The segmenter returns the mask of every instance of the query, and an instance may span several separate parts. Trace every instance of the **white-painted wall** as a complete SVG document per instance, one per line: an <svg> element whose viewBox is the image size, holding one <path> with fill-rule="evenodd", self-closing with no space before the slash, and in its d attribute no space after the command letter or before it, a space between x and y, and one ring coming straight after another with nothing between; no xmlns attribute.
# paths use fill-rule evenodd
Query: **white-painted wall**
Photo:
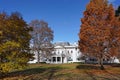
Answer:
<svg viewBox="0 0 120 80"><path fill-rule="evenodd" d="M52 53L54 54L50 57L51 61L47 60L46 63L55 64L69 63L78 62L83 62L86 60L78 60L78 58L82 56L82 53L79 51L78 46L77 44L72 44L68 45L58 45L54 46L54 51ZM34 54L35 60L31 61L28 62L30 63L37 63L38 59L37 54L37 52L34 52L35 56ZM119 61L116 57L115 59L112 60L114 60L113 63L119 63ZM44 58L40 57L42 59L39 61L44 62L45 62ZM53 57L56 57L56 61L54 63L53 61ZM57 57L58 57L62 58L60 60L62 61L57 61ZM68 60L70 56L72 60L70 61L68 61Z"/></svg>
<svg viewBox="0 0 120 80"><path fill-rule="evenodd" d="M66 45L68 46L64 45L60 46L62 45L58 45L54 47L54 52L53 50L54 55L52 56L51 57L51 62L47 60L46 63L51 63L51 64L53 63L57 64L62 63L69 63L78 62L82 62L76 59L79 57L80 57L81 53L78 48L78 45L77 44L73 44L71 45ZM57 62L52 62L52 57L61 57L61 61L59 62L55 61ZM28 62L31 63L37 63L37 58L38 60L37 56L37 52L34 52L35 56L34 55L35 59L35 60ZM68 59L70 56L72 60L70 61L68 61ZM62 62L62 57L64 57L64 59ZM40 60L43 61L45 60Z"/></svg>

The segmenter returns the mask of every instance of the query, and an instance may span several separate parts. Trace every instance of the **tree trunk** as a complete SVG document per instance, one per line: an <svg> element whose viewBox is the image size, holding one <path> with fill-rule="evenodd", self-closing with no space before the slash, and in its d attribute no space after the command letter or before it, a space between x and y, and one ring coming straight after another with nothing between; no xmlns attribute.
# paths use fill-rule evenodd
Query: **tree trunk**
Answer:
<svg viewBox="0 0 120 80"><path fill-rule="evenodd" d="M2 60L0 57L0 62L1 64Z"/></svg>
<svg viewBox="0 0 120 80"><path fill-rule="evenodd" d="M37 63L40 63L40 53L41 52L37 51L38 55L37 54L38 59Z"/></svg>
<svg viewBox="0 0 120 80"><path fill-rule="evenodd" d="M99 58L99 61L100 69L103 70L105 69L103 65L103 58Z"/></svg>

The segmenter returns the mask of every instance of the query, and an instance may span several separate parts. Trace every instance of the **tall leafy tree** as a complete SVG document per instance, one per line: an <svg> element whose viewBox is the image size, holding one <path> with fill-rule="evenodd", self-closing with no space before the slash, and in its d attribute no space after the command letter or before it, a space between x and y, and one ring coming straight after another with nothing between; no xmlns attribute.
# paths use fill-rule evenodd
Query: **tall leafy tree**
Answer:
<svg viewBox="0 0 120 80"><path fill-rule="evenodd" d="M40 20L32 20L34 21L30 21L32 22L28 25L33 28L33 31L31 32L32 38L31 42L33 46L34 47L32 47L34 51L37 55L38 63L40 62L41 58L49 58L52 54L53 47L52 43L54 35L53 37L53 30L49 27L47 22Z"/></svg>
<svg viewBox="0 0 120 80"><path fill-rule="evenodd" d="M18 12L14 12L16 13L12 13L11 15L7 15L6 13L0 13L0 72L9 72L14 70L15 69L21 69L25 68L29 60L33 59L33 54L30 53L29 42L30 44L31 35L29 33L32 29L33 28L28 28L26 23L23 19Z"/></svg>
<svg viewBox="0 0 120 80"><path fill-rule="evenodd" d="M115 26L113 32L114 30L114 34L117 39L116 43L117 45L117 50L115 50L115 52L117 55L117 56L119 59L120 61L120 38L119 40L120 36L120 5L116 11L115 9L115 15L116 19Z"/></svg>
<svg viewBox="0 0 120 80"><path fill-rule="evenodd" d="M114 34L112 30L116 27L114 27L115 23L114 25L115 18L114 9L112 5L107 3L109 2L106 0L90 0L90 1L86 7L86 10L84 12L84 16L81 20L81 22L82 22L80 31L79 36L80 40L79 43L79 47L83 54L88 55L90 57L95 57L97 58L102 70L104 69L103 63L103 59L109 58L115 55L116 54L111 52L116 49L114 47L116 40L116 38L112 36L114 36Z"/></svg>

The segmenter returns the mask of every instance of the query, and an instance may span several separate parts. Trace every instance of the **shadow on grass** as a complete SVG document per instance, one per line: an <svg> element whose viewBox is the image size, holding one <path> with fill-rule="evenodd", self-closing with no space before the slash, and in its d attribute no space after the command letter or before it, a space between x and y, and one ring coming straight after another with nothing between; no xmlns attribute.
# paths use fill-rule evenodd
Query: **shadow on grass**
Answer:
<svg viewBox="0 0 120 80"><path fill-rule="evenodd" d="M9 73L6 74L1 77L0 76L0 80L2 78L10 77L23 76L28 76L29 75L41 73L45 71L47 69L43 68L31 68L33 69L29 69L18 71L13 72Z"/></svg>
<svg viewBox="0 0 120 80"><path fill-rule="evenodd" d="M120 63L114 63L110 65L113 67L120 67Z"/></svg>
<svg viewBox="0 0 120 80"><path fill-rule="evenodd" d="M76 66L77 69L81 69L90 70L95 69L96 70L100 70L100 67L95 65L90 64L86 64L84 65L80 65Z"/></svg>
<svg viewBox="0 0 120 80"><path fill-rule="evenodd" d="M120 80L120 74L116 74L111 72L109 72L105 70L105 71L109 76L115 80Z"/></svg>
<svg viewBox="0 0 120 80"><path fill-rule="evenodd" d="M33 68L19 71L12 72L5 75L1 77L0 78L1 79L6 78L10 77L8 78L13 77L17 77L22 76L23 77L37 74L41 74L48 71L49 75L47 76L48 78L48 80L51 80L53 77L54 73L58 71L58 70L62 68L57 66L56 67L52 67L44 68L46 67Z"/></svg>
<svg viewBox="0 0 120 80"><path fill-rule="evenodd" d="M59 69L56 68L52 68L54 69L51 69L49 73L51 74L48 76L48 80L52 80L52 79L54 75L57 71Z"/></svg>
<svg viewBox="0 0 120 80"><path fill-rule="evenodd" d="M91 79L92 80L99 80L97 79L102 80L119 80L114 78L112 79L108 78L104 76L100 76L96 75L93 73L86 71L85 72Z"/></svg>
<svg viewBox="0 0 120 80"><path fill-rule="evenodd" d="M91 80L99 80L97 79L104 80L120 80L120 74L114 74L114 72L109 72L106 70L101 70L100 67L101 66L89 64L83 64L85 65L79 64L81 65L76 66L77 69L84 70L84 72L87 76L91 78ZM107 75L106 76L99 74L101 75L97 75L91 71L89 70L97 70L101 72L99 73L103 73ZM110 65L114 67L116 66ZM116 65L116 64L115 63L115 65ZM118 65L117 66L118 68ZM112 67L111 66L111 68L112 68Z"/></svg>

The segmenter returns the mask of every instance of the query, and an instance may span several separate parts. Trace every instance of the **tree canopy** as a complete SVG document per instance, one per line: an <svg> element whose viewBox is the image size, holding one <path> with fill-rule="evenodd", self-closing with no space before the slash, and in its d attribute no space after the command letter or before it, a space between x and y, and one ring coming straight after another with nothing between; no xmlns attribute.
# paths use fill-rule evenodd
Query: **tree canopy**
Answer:
<svg viewBox="0 0 120 80"><path fill-rule="evenodd" d="M53 47L52 43L54 35L53 34L53 30L49 27L47 22L40 20L32 20L34 21L30 21L32 22L28 25L33 28L33 29L32 33L31 31L32 39L31 41L33 46L32 47L34 51L35 51L37 55L38 63L40 62L41 58L49 58L52 54Z"/></svg>
<svg viewBox="0 0 120 80"><path fill-rule="evenodd" d="M116 22L116 26L115 24L116 28L114 32L115 32L115 36L119 39L117 39L117 44L120 44L120 38L119 40L120 34L120 5L116 11L115 10ZM118 45L119 47L117 47L117 52L116 50L117 56L119 59L120 60L120 45Z"/></svg>
<svg viewBox="0 0 120 80"><path fill-rule="evenodd" d="M3 12L4 13L0 13L0 72L8 72L12 71L16 69L21 69L25 68L26 64L27 66L28 61L33 59L33 54L30 53L30 47L29 47L31 36L29 33L32 29L33 28L28 28L26 23L23 19L18 12L13 13L9 15L7 13Z"/></svg>
<svg viewBox="0 0 120 80"><path fill-rule="evenodd" d="M117 44L116 43L120 37L120 36L115 36L116 34L116 30L120 32L120 30L114 25L118 25L116 24L115 11L112 5L113 4L108 4L108 1L106 0L91 0L86 7L86 10L84 12L84 17L81 19L81 23L82 22L80 31L79 36L80 39L79 44L80 51L86 55L90 56L88 57L92 56L97 58L101 66L101 69L104 69L103 64L103 59L107 59L112 57L116 55L117 54L112 51L116 51L116 50L119 45Z"/></svg>

